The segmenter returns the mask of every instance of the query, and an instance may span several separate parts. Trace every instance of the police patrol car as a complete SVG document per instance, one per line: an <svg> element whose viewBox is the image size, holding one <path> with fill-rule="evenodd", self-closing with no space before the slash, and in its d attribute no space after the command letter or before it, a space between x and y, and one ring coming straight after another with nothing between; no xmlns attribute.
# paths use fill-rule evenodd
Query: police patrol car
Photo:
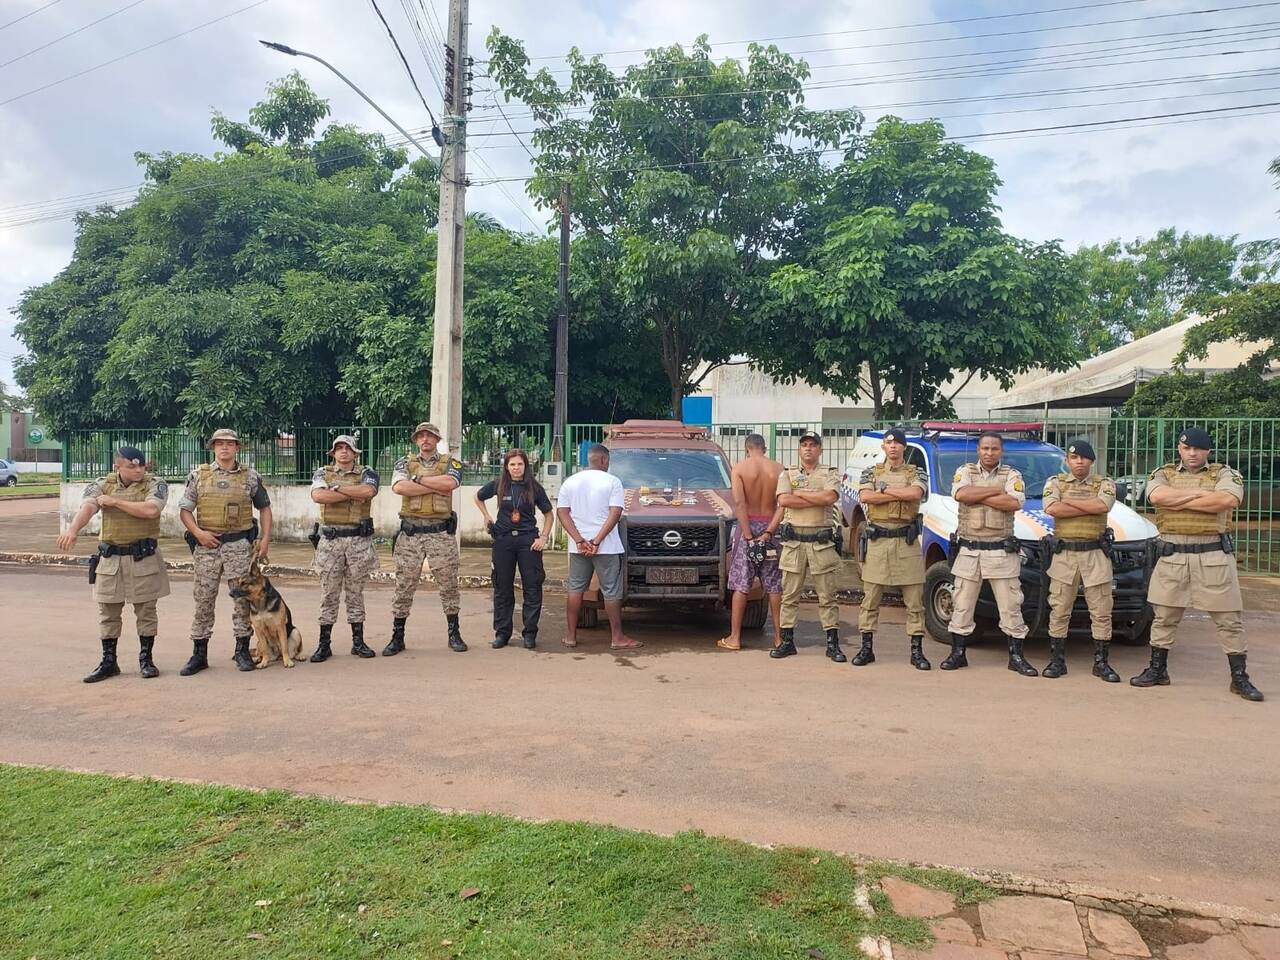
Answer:
<svg viewBox="0 0 1280 960"><path fill-rule="evenodd" d="M905 460L928 474L930 493L922 508L922 531L919 541L926 563L924 598L926 625L934 640L949 642L948 625L952 609L951 538L958 525L958 504L950 494L952 478L963 463L976 462L978 434L987 428L1004 435L1004 461L1023 474L1027 502L1015 517L1015 534L1022 560L1023 615L1032 634L1043 634L1048 623L1047 586L1048 555L1042 539L1053 531L1054 520L1042 510L1041 496L1046 478L1066 470L1064 450L1039 438L1042 423L924 423L919 430L909 430ZM1154 552L1155 526L1121 502L1126 495L1121 483L1117 502L1107 517L1113 538L1112 557L1114 572L1114 640L1121 643L1147 644L1153 615L1146 599ZM847 524L848 555L855 557L859 530L865 519L855 491L863 470L883 460L882 431L870 431L859 436L843 474L840 508ZM984 583L976 614L979 628L995 626L999 617L989 586ZM1071 632L1087 631L1088 611L1081 594L1076 600Z"/></svg>

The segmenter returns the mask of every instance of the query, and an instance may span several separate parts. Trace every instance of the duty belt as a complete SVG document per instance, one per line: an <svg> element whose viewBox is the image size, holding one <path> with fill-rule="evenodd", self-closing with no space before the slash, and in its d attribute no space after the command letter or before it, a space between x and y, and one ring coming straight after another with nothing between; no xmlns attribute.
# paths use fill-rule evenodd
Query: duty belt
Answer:
<svg viewBox="0 0 1280 960"><path fill-rule="evenodd" d="M1086 541L1076 540L1066 540L1053 538L1053 553L1068 552L1084 552L1099 549L1104 549L1103 540L1090 540Z"/></svg>
<svg viewBox="0 0 1280 960"><path fill-rule="evenodd" d="M151 538L145 538L126 545L119 545L100 542L97 546L97 553L89 558L88 569L88 581L91 585L96 582L97 568L102 558L114 556L130 556L137 561L155 554L158 548L158 540Z"/></svg>
<svg viewBox="0 0 1280 960"><path fill-rule="evenodd" d="M416 524L407 519L401 519L400 533L409 536L434 533L449 532L450 523L448 519L426 524Z"/></svg>
<svg viewBox="0 0 1280 960"><path fill-rule="evenodd" d="M1188 554L1201 554L1213 552L1222 552L1229 555L1234 553L1234 541L1232 536L1226 533L1219 535L1218 541L1205 543L1191 544L1177 544L1161 540L1157 542L1157 554L1161 557L1166 557L1177 553Z"/></svg>
<svg viewBox="0 0 1280 960"><path fill-rule="evenodd" d="M243 540L256 541L259 532L256 517L247 530L215 534L219 541L220 545ZM192 555L199 543L195 536L189 531L184 533L183 538L188 545Z"/></svg>
<svg viewBox="0 0 1280 960"><path fill-rule="evenodd" d="M911 532L912 525L908 524L903 526L894 528L882 527L872 523L868 523L866 527L868 539L874 540L884 538L905 538L909 536Z"/></svg>
<svg viewBox="0 0 1280 960"><path fill-rule="evenodd" d="M1012 537L1000 540L991 541L973 540L956 536L955 543L960 547L983 551L1000 550L1012 554L1017 553L1019 548L1018 540Z"/></svg>
<svg viewBox="0 0 1280 960"><path fill-rule="evenodd" d="M812 533L799 533L790 523L784 523L779 526L778 532L783 542L804 542L821 543L828 542L835 543L837 538L833 528L824 528Z"/></svg>
<svg viewBox="0 0 1280 960"><path fill-rule="evenodd" d="M366 518L353 526L321 526L319 530L320 535L329 540L340 538L365 537L372 536L374 532L372 518Z"/></svg>

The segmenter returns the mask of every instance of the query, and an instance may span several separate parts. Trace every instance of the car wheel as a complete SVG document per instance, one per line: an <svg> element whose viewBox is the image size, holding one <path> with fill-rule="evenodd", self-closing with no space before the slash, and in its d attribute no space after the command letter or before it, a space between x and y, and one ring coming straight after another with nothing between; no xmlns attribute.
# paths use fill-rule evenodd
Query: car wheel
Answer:
<svg viewBox="0 0 1280 960"><path fill-rule="evenodd" d="M588 607L584 606L580 610L578 618L578 628L592 629L597 627L599 622L599 610L593 607Z"/></svg>
<svg viewBox="0 0 1280 960"><path fill-rule="evenodd" d="M16 486L18 482L16 475L12 475L5 479L4 484L5 486L12 487Z"/></svg>
<svg viewBox="0 0 1280 960"><path fill-rule="evenodd" d="M768 605L766 596L755 600L748 601L743 616L742 625L743 629L760 629L765 625L768 614Z"/></svg>
<svg viewBox="0 0 1280 960"><path fill-rule="evenodd" d="M861 529L866 519L860 511L856 510L848 528L847 539L847 556L851 558L859 582L861 582L863 565L858 553L858 541Z"/></svg>
<svg viewBox="0 0 1280 960"><path fill-rule="evenodd" d="M1149 605L1145 608L1142 620L1132 625L1131 629L1123 629L1113 632L1113 642L1125 646L1149 646L1153 621L1153 612Z"/></svg>
<svg viewBox="0 0 1280 960"><path fill-rule="evenodd" d="M928 567L925 577L923 602L926 627L930 635L938 642L950 643L949 625L954 605L953 582L949 566L946 561L937 561Z"/></svg>

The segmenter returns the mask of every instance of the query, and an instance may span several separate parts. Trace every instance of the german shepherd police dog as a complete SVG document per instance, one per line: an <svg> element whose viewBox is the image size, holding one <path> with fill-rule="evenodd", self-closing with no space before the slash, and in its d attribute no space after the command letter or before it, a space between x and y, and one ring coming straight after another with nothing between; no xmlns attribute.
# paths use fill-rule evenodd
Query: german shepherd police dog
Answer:
<svg viewBox="0 0 1280 960"><path fill-rule="evenodd" d="M291 611L269 579L265 577L256 558L252 563L248 575L233 580L230 584L232 597L248 599L250 609L250 618L255 632L256 642L253 658L258 670L278 659L289 669L302 659L302 637L292 621Z"/></svg>

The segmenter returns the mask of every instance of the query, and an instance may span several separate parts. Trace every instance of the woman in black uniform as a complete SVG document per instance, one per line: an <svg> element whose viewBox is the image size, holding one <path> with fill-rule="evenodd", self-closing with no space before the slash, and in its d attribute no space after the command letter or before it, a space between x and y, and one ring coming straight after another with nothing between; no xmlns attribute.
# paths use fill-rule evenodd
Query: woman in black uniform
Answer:
<svg viewBox="0 0 1280 960"><path fill-rule="evenodd" d="M528 457L523 450L514 447L504 455L501 477L484 485L475 495L475 502L485 519L487 528L494 539L492 554L494 648L505 647L511 639L513 628L515 570L519 568L522 586L523 646L527 649L535 649L542 604L542 587L545 577L542 553L549 536L553 520L552 506L543 488L530 473ZM499 513L495 522L484 502L497 496ZM543 514L540 531L535 514L535 508Z"/></svg>

